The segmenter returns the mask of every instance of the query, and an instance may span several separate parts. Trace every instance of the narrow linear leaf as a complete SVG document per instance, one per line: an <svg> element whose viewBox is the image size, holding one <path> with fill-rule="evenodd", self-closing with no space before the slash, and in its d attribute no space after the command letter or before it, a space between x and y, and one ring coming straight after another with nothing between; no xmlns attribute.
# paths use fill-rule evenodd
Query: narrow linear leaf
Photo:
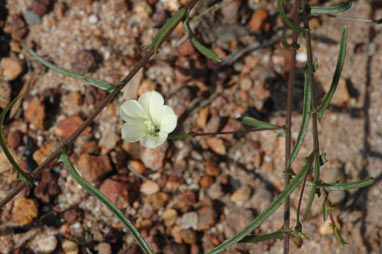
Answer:
<svg viewBox="0 0 382 254"><path fill-rule="evenodd" d="M347 34L348 30L347 26L345 26L342 32L342 34L339 53L337 63L332 82L331 86L322 103L316 112L319 120L321 120L325 111L327 108L335 92L340 79L341 73L344 65L346 53L347 41Z"/></svg>
<svg viewBox="0 0 382 254"><path fill-rule="evenodd" d="M246 116L241 119L242 123L252 127L254 128L263 129L271 129L277 133L279 137L280 136L285 136L285 129L281 126L262 121L256 119L251 117ZM274 130L275 128L280 128L275 130Z"/></svg>
<svg viewBox="0 0 382 254"><path fill-rule="evenodd" d="M305 160L305 163L302 169L295 177L291 182L274 200L265 210L252 221L242 230L234 236L225 242L221 244L209 252L207 254L215 254L220 252L228 248L234 244L238 242L245 237L264 222L267 218L275 212L292 193L304 180L305 174L309 167L313 154L312 152Z"/></svg>
<svg viewBox="0 0 382 254"><path fill-rule="evenodd" d="M196 49L201 53L208 58L209 58L218 62L222 62L222 60L218 55L217 57L216 53L206 47L199 42L192 32L188 22L188 18L186 18L183 23L187 34L191 41L191 42Z"/></svg>
<svg viewBox="0 0 382 254"><path fill-rule="evenodd" d="M106 91L110 93L114 90L115 86L113 84L96 79L89 76L83 75L77 72L71 70L67 70L59 67L53 64L41 57L24 43L22 41L21 43L22 47L26 50L41 63L48 68L53 70L54 71L63 75L69 77L79 80L84 80L95 87ZM119 96L123 95L120 91Z"/></svg>
<svg viewBox="0 0 382 254"><path fill-rule="evenodd" d="M335 14L343 12L351 8L352 4L352 0L348 2L333 6L325 7L312 6L310 9L310 15L314 15L329 14Z"/></svg>
<svg viewBox="0 0 382 254"><path fill-rule="evenodd" d="M322 207L323 209L323 219L325 222L328 217L330 212L334 211L335 209L334 207L330 206L327 204L327 200L324 200L323 203Z"/></svg>
<svg viewBox="0 0 382 254"><path fill-rule="evenodd" d="M304 76L305 80L304 85L304 95L303 104L302 121L300 127L300 128L296 142L291 152L291 154L289 158L289 168L293 163L294 161L297 156L302 145L309 125L311 105L312 100L311 99L311 95L309 77L308 69L306 67L304 70Z"/></svg>
<svg viewBox="0 0 382 254"><path fill-rule="evenodd" d="M68 155L63 151L59 158L59 161L64 163L67 168L77 183L92 195L94 196L105 205L106 205L111 212L129 229L132 234L146 254L150 254L152 253L147 244L139 232L130 221L114 204L111 200L110 200L97 189L80 176L70 161Z"/></svg>
<svg viewBox="0 0 382 254"><path fill-rule="evenodd" d="M21 95L19 95L9 103L0 115L0 143L3 150L9 162L10 162L14 169L16 169L19 175L19 179L23 182L26 182L33 186L33 180L31 176L26 172L20 168L16 161L13 157L8 148L6 143L3 130L4 120L7 113L17 101L17 100L21 98Z"/></svg>
<svg viewBox="0 0 382 254"><path fill-rule="evenodd" d="M159 47L165 38L168 33L174 28L175 28L180 21L185 17L187 11L185 7L182 7L168 20L166 22L161 28L154 38L152 42L152 43L145 47L143 48L146 49L150 49L152 48L154 53L154 57L156 55Z"/></svg>
<svg viewBox="0 0 382 254"><path fill-rule="evenodd" d="M338 242L343 245L345 244L349 244L348 243L342 236L339 228L337 225L334 225L330 224L333 229L334 233L335 236Z"/></svg>
<svg viewBox="0 0 382 254"><path fill-rule="evenodd" d="M170 133L168 136L168 139L185 139L191 136L188 134L174 134Z"/></svg>
<svg viewBox="0 0 382 254"><path fill-rule="evenodd" d="M285 233L291 234L293 230L291 229L287 229L289 230L283 230L268 234L256 236L246 236L238 242L241 243L257 243L263 241L274 239L284 240Z"/></svg>
<svg viewBox="0 0 382 254"><path fill-rule="evenodd" d="M299 34L303 36L305 34L305 30L302 28L296 25L291 21L287 18L286 14L283 8L283 0L278 0L278 9L282 19L287 26L288 26L293 30L299 33Z"/></svg>
<svg viewBox="0 0 382 254"><path fill-rule="evenodd" d="M373 177L369 177L358 181L343 183L323 184L322 185L327 192L336 191L344 191L353 189L357 189L367 187L373 184L374 184L375 180ZM314 183L308 182L307 183L308 185L312 185Z"/></svg>

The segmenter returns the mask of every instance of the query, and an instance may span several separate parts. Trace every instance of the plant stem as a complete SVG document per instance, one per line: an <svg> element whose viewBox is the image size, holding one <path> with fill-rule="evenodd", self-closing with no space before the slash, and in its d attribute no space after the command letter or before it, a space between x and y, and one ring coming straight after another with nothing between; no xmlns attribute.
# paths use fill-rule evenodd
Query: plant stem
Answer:
<svg viewBox="0 0 382 254"><path fill-rule="evenodd" d="M304 27L306 31L305 36L307 51L308 64L309 80L311 91L311 97L312 101L311 105L312 109L312 121L313 143L313 149L315 165L314 172L314 177L312 189L304 215L306 218L308 215L317 190L317 184L319 180L320 176L320 158L319 160L320 151L319 147L318 128L317 123L318 121L316 112L314 112L317 106L316 92L317 88L314 81L313 58L312 48L311 43L311 37L309 25L309 5L307 1L303 0L303 4L304 8L303 13L303 19Z"/></svg>
<svg viewBox="0 0 382 254"><path fill-rule="evenodd" d="M286 130L285 153L285 172L288 172L290 168L289 161L291 150L291 132L292 116L293 94L295 78L296 68L296 48L292 47L290 50L289 60L290 66L289 70L288 89L286 116L285 126ZM290 226L290 198L288 197L284 204L284 229L288 229ZM300 0L296 0L293 8L293 24L298 25L299 21L298 14L300 6ZM289 254L289 234L285 233L284 237L283 254ZM285 173L284 180L284 189L288 186L290 182L290 175ZM293 31L292 40L292 44L297 44L298 33L295 31Z"/></svg>
<svg viewBox="0 0 382 254"><path fill-rule="evenodd" d="M103 108L113 100L124 87L135 75L144 65L150 58L153 54L153 50L151 48L147 53L134 67L131 71L105 99L99 104L94 111L74 133L66 140L58 147L60 147L50 154L45 161L32 172L32 176L35 180L39 177L43 170L45 168L55 160L61 153L61 147L64 146L66 147L74 142L86 127L88 127L103 109ZM12 190L5 198L0 201L0 209L2 208L16 196L20 192L28 185L23 182ZM191 9L199 0L192 0L186 8ZM169 35L173 30L173 29L168 32L163 41L165 41Z"/></svg>

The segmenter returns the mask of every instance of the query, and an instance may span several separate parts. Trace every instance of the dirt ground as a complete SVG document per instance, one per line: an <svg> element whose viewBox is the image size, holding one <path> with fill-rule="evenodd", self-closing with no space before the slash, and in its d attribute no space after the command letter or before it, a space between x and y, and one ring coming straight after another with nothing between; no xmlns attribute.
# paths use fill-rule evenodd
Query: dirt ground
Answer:
<svg viewBox="0 0 382 254"><path fill-rule="evenodd" d="M199 1L191 13L194 32L200 40L225 60L221 64L208 60L193 48L182 26L178 26L158 52L123 90L125 94L108 105L75 142L71 159L83 176L94 184L120 208L136 226L155 253L206 253L238 232L266 208L283 189L284 139L271 132L199 137L183 140L170 140L156 149L146 149L138 143L127 143L120 138L122 120L119 116L119 106L128 99L135 99L144 92L155 89L165 97L165 103L172 107L178 116L178 126L175 132L208 132L240 130L244 128L237 118L247 115L276 124L284 125L288 75L289 51L280 44L285 28L278 14L276 1L241 0L209 1ZM148 45L166 19L188 1L178 0L108 0L12 0L0 2L0 108L20 93L24 93L22 101L14 107L5 124L6 141L24 170L31 170L42 163L59 142L68 137L90 114L107 94L81 81L66 77L44 68L19 45L22 40L44 58L65 69L72 69L117 85L145 53L144 46ZM322 199L316 199L309 218L304 221L303 232L308 236L300 250L291 243L291 253L382 253L382 87L382 25L349 21L324 16L311 19L313 52L320 66L315 75L321 99L330 85L335 68L342 28L347 25L349 30L346 61L337 93L319 126L320 149L327 154L328 161L322 168L322 179L328 182L356 181L370 176L375 178L375 184L367 188L330 194L336 208L336 218L348 243L342 246L336 240L327 222L322 220ZM0 253L141 253L132 236L101 203L81 189L62 165L53 163L43 174L38 186L26 189L2 210L0 216ZM296 140L301 120L303 93L303 67L306 60L305 42L300 37L297 58L298 71L295 88L292 138ZM382 19L382 4L378 1L359 0L343 15L371 19ZM222 253L282 253L282 241L273 240L255 244L237 244ZM16 175L0 152L0 198L4 198L18 183ZM265 234L280 230L283 214L281 207L253 233ZM293 168L297 173L312 148L311 127ZM299 189L292 196L291 223L294 227ZM314 4L330 5L339 2L314 0Z"/></svg>

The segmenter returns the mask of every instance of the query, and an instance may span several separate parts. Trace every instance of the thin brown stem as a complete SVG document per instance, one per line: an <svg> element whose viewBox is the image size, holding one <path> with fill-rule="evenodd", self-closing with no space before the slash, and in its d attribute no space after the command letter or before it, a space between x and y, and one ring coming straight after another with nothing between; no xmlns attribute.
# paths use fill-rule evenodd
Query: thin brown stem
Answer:
<svg viewBox="0 0 382 254"><path fill-rule="evenodd" d="M289 159L291 151L291 134L292 114L293 94L295 78L296 68L296 50L293 46L290 51L289 60L290 65L289 69L288 90L286 116L285 126L286 130L285 153L285 172L288 172L291 165L289 165ZM290 198L288 197L284 204L284 229L288 229L290 226ZM299 21L298 15L300 6L300 0L296 0L294 5L293 14L293 20L294 24L298 25ZM288 254L289 252L289 235L285 234L284 238L283 253ZM290 175L285 173L284 180L284 184L285 188L289 185L290 181ZM292 44L296 44L298 37L298 33L295 31L293 31L292 40Z"/></svg>
<svg viewBox="0 0 382 254"><path fill-rule="evenodd" d="M246 133L262 131L273 130L277 130L284 129L283 125L279 127L269 128L265 128L251 129L235 131L221 132L209 132L199 133L191 132L186 135L188 135L192 137L201 136L220 135L238 134L242 134Z"/></svg>
<svg viewBox="0 0 382 254"><path fill-rule="evenodd" d="M137 63L131 71L105 99L99 104L97 106L93 113L84 122L68 139L63 142L61 146L48 156L48 158L38 167L32 172L32 176L35 180L39 177L43 169L53 162L61 153L61 147L71 145L78 137L93 121L103 109L103 108L113 100L124 87L144 65L150 58L153 54L153 50L151 48L146 55ZM24 189L28 185L24 182L23 182L12 190L4 199L0 201L0 209L13 199L16 195ZM198 0L192 0L186 8L190 9L196 4ZM172 28L167 34L163 41L165 41L173 30Z"/></svg>

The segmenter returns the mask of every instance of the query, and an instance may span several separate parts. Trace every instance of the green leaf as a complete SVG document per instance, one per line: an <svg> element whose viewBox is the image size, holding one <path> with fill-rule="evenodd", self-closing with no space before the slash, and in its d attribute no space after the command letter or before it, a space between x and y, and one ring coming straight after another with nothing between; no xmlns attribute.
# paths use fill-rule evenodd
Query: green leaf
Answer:
<svg viewBox="0 0 382 254"><path fill-rule="evenodd" d="M304 67L304 76L305 80L304 85L304 97L303 104L302 121L300 127L300 128L296 142L291 152L291 154L289 158L289 167L291 166L297 156L300 149L303 143L309 125L311 106L312 101L311 98L311 93L310 86L308 69Z"/></svg>
<svg viewBox="0 0 382 254"><path fill-rule="evenodd" d="M190 27L188 22L188 18L186 18L183 23L184 25L184 27L187 33L189 38L190 38L191 42L196 49L205 56L209 58L218 62L222 62L222 59L218 56L214 52L203 45L201 44L193 34Z"/></svg>
<svg viewBox="0 0 382 254"><path fill-rule="evenodd" d="M310 7L310 15L314 15L329 14L335 14L340 13L346 11L351 8L352 4L352 1L348 1L350 2L340 4L338 5L326 7L322 7L314 6Z"/></svg>
<svg viewBox="0 0 382 254"><path fill-rule="evenodd" d="M293 230L292 229L288 229L286 230L281 230L273 233L257 236L245 236L244 238L239 241L239 243L257 243L263 241L274 239L276 239L283 240L286 232L288 234L292 233Z"/></svg>
<svg viewBox="0 0 382 254"><path fill-rule="evenodd" d="M144 49L150 49L152 48L154 53L154 57L156 55L159 47L169 32L177 26L180 21L184 18L187 13L186 7L182 7L168 20L166 22L161 28L154 38L151 44L145 47Z"/></svg>
<svg viewBox="0 0 382 254"><path fill-rule="evenodd" d="M110 93L116 88L113 84L96 79L89 76L83 75L77 72L71 70L67 70L59 67L51 63L38 55L23 42L21 42L22 47L26 50L41 63L48 68L52 70L65 76L73 78L77 80L84 80L91 85L95 87L106 91ZM122 95L121 91L118 95L120 96Z"/></svg>
<svg viewBox="0 0 382 254"><path fill-rule="evenodd" d="M191 136L188 134L174 134L170 133L168 136L168 139L185 139Z"/></svg>
<svg viewBox="0 0 382 254"><path fill-rule="evenodd" d="M26 172L22 169L20 167L15 160L9 150L6 144L3 128L4 124L4 120L7 113L12 107L16 102L17 100L21 98L21 95L19 95L9 103L0 115L0 143L3 150L9 162L10 162L14 169L16 169L19 175L19 179L23 182L27 182L28 184L33 185L33 178Z"/></svg>
<svg viewBox="0 0 382 254"><path fill-rule="evenodd" d="M262 121L256 119L251 117L246 116L241 119L242 123L257 129L269 129L275 131L278 135L279 136L285 136L285 129L281 126Z"/></svg>
<svg viewBox="0 0 382 254"><path fill-rule="evenodd" d="M323 203L322 207L323 211L323 219L325 222L328 217L330 212L334 211L335 209L335 208L327 204L327 200L324 200Z"/></svg>
<svg viewBox="0 0 382 254"><path fill-rule="evenodd" d="M342 236L340 230L337 225L330 224L333 229L334 233L335 236L338 242L343 245L345 244L349 244L348 243Z"/></svg>
<svg viewBox="0 0 382 254"><path fill-rule="evenodd" d="M302 28L296 25L291 21L287 18L286 14L283 8L283 0L278 0L278 9L282 19L286 25L290 27L293 30L297 32L301 35L304 36L305 34L305 30Z"/></svg>
<svg viewBox="0 0 382 254"><path fill-rule="evenodd" d="M371 185L375 182L375 179L373 177L369 177L358 181L343 183L336 183L326 184L326 183L322 185L327 192L336 191L344 191L353 189L357 189L367 187Z"/></svg>
<svg viewBox="0 0 382 254"><path fill-rule="evenodd" d="M220 252L228 248L234 244L238 242L249 234L258 227L270 216L277 210L292 193L304 180L306 172L309 166L312 159L313 153L312 153L305 159L305 163L302 169L294 178L290 183L268 207L252 221L242 230L234 236L225 242L221 244L209 252L207 254L215 254Z"/></svg>
<svg viewBox="0 0 382 254"><path fill-rule="evenodd" d="M63 152L59 158L59 162L63 162L65 166L66 166L73 177L78 184L92 195L95 197L105 205L106 205L111 212L129 229L132 234L146 254L150 254L152 253L149 247L139 232L130 221L123 213L123 212L119 210L115 204L97 189L80 176L70 161L68 156L63 148Z"/></svg>
<svg viewBox="0 0 382 254"><path fill-rule="evenodd" d="M324 112L327 108L334 94L340 79L341 73L344 65L346 53L347 39L347 34L348 30L346 25L343 30L341 40L339 53L336 67L331 86L322 103L316 112L319 120L321 120L323 116Z"/></svg>

